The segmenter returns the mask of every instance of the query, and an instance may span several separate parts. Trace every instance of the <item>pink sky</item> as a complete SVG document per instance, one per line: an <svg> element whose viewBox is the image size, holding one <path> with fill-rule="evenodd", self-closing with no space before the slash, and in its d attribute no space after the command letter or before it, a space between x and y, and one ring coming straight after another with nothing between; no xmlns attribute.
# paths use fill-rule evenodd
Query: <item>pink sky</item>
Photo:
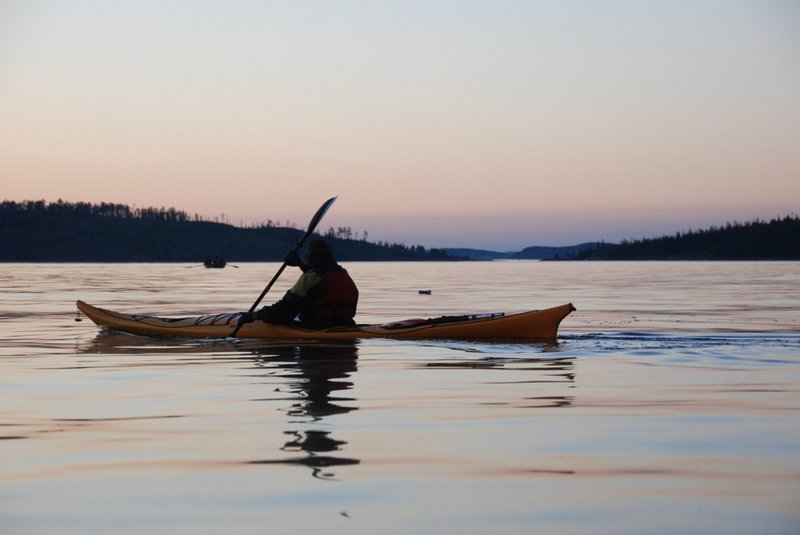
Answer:
<svg viewBox="0 0 800 535"><path fill-rule="evenodd" d="M33 0L0 3L0 198L117 202L140 206L168 206L212 217L223 214L233 223L287 219L303 226L326 197L340 196L323 224L369 231L370 238L431 246L465 246L501 250L663 234L690 228L798 213L800 193L800 7L789 1L602 2L454 1L412 2L50 2Z"/></svg>

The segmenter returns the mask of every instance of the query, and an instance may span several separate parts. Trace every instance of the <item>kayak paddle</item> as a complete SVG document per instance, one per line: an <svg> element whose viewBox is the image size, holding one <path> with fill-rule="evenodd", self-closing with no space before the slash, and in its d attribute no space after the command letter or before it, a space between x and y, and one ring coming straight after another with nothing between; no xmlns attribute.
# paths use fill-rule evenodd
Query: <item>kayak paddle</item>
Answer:
<svg viewBox="0 0 800 535"><path fill-rule="evenodd" d="M316 212L309 224L306 232L293 248L286 256L285 258L290 256L294 253L301 249L304 243L313 232L328 210L338 197L332 197L325 202ZM250 308L248 312L252 313L256 308L288 265L285 259L282 265L274 276L270 281ZM232 331L230 336L236 336L242 325L240 322Z"/></svg>

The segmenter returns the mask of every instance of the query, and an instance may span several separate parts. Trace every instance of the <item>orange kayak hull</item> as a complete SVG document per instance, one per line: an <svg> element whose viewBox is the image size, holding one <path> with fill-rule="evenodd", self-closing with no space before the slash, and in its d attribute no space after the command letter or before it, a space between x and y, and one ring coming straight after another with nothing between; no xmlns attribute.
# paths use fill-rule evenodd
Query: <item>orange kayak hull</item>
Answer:
<svg viewBox="0 0 800 535"><path fill-rule="evenodd" d="M569 303L557 307L512 314L487 314L452 316L422 320L411 320L382 324L345 326L317 329L296 325L279 325L257 321L244 325L237 334L240 338L339 340L367 338L422 339L526 339L550 341L556 340L560 323L576 308ZM229 313L175 318L121 313L97 307L81 301L76 302L78 309L100 327L139 335L202 338L227 338L237 323L241 313Z"/></svg>

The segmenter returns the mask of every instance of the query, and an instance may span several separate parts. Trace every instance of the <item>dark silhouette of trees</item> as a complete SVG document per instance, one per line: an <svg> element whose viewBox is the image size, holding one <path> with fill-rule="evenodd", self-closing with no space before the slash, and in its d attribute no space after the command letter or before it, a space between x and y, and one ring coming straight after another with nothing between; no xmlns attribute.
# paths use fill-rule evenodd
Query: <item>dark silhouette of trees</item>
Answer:
<svg viewBox="0 0 800 535"><path fill-rule="evenodd" d="M71 203L61 200L51 203L40 201L3 201L0 205L0 262L201 262L210 255L219 256L229 261L280 261L304 234L304 230L288 226L281 226L271 220L264 224L242 227L205 220L196 214L191 215L173 208L132 208L123 204L106 203L94 204L82 202ZM367 232L360 241L349 226L327 231L325 235L340 260L454 260L442 250L391 243L370 243L366 241Z"/></svg>
<svg viewBox="0 0 800 535"><path fill-rule="evenodd" d="M305 231L273 220L245 227L216 222L172 208L132 208L121 203L51 202L37 201L0 201L0 262L202 262L207 256L219 256L229 261L280 261L301 237ZM688 231L652 239L626 240L619 244L595 243L559 249L557 259L572 260L800 260L800 217L793 215L765 222L758 220L747 223L728 223L722 227ZM464 258L449 255L445 250L383 242L371 243L365 230L360 236L349 227L331 227L323 233L342 261L455 260ZM532 257L534 247L519 253L520 258Z"/></svg>
<svg viewBox="0 0 800 535"><path fill-rule="evenodd" d="M800 218L794 215L765 222L758 220L747 223L728 223L723 227L712 227L703 230L680 232L673 236L666 236L650 239L626 240L619 244L604 244L567 256L571 260L800 260Z"/></svg>

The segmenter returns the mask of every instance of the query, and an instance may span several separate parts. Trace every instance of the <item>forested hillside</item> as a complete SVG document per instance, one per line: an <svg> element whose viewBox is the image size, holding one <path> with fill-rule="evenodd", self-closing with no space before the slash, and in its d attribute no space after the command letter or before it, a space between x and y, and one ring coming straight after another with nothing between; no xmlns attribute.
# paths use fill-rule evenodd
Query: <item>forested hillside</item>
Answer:
<svg viewBox="0 0 800 535"><path fill-rule="evenodd" d="M219 256L229 261L280 261L304 234L305 229L278 226L272 222L248 228L204 220L173 208L131 208L126 205L107 203L100 204L34 201L3 201L0 205L0 262L201 262L208 256ZM321 235L329 241L339 260L453 260L444 251L393 243L369 243L366 238L354 239L350 228L329 229Z"/></svg>
<svg viewBox="0 0 800 535"><path fill-rule="evenodd" d="M581 260L775 260L800 260L800 219L796 216L789 216L767 222L759 221L744 223L730 223L722 227L714 227L704 230L690 231L660 238L625 241L619 244L599 244L592 248L567 256L566 259Z"/></svg>

